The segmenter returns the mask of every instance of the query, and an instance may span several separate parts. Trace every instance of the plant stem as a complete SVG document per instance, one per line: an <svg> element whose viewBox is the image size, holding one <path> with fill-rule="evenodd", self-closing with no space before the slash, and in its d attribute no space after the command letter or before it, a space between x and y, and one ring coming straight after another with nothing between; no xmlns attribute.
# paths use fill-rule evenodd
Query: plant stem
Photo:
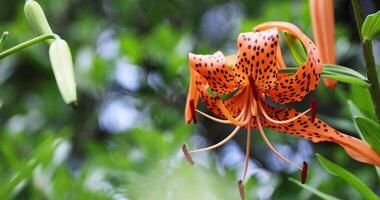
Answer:
<svg viewBox="0 0 380 200"><path fill-rule="evenodd" d="M40 36L39 36L32 39L19 44L0 53L0 60L10 55L27 47L35 44L46 40L49 39L54 39L58 37L57 35L53 34L45 34Z"/></svg>
<svg viewBox="0 0 380 200"><path fill-rule="evenodd" d="M375 109L375 113L377 117L379 124L380 122L380 90L375 61L373 53L372 42L373 41L367 40L363 40L362 34L361 33L363 22L363 18L360 4L360 0L351 0L358 30L363 52L365 64L367 69L367 76L370 83L369 90Z"/></svg>

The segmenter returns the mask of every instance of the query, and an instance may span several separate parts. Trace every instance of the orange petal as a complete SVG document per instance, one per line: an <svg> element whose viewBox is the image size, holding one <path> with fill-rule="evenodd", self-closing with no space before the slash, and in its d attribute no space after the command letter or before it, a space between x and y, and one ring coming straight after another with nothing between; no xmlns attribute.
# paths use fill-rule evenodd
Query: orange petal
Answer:
<svg viewBox="0 0 380 200"><path fill-rule="evenodd" d="M322 63L327 64L335 64L335 32L334 13L333 0L310 0L310 10L312 22L314 39L317 47L319 49ZM337 83L335 80L328 79L324 79L326 86L330 88L334 88Z"/></svg>
<svg viewBox="0 0 380 200"><path fill-rule="evenodd" d="M236 89L238 85L235 81L234 75L232 71L228 66L226 58L222 52L218 51L212 55L201 55L189 54L189 62L190 66L206 79L212 91L218 94L227 94L232 92Z"/></svg>
<svg viewBox="0 0 380 200"><path fill-rule="evenodd" d="M283 133L287 133L296 135L310 140L314 142L324 142L322 141L332 142L336 143L343 147L346 151L352 158L361 162L367 163L373 165L380 166L380 154L375 151L366 143L358 139L348 135L346 135L334 129L322 121L316 118L314 122L312 122L310 117L304 115L295 121L284 124L276 124L266 120L262 120L264 121L263 125L265 126ZM272 107L266 104L265 109L268 115L272 118L278 120L284 120L295 117L301 113L293 109L285 108L280 108Z"/></svg>
<svg viewBox="0 0 380 200"><path fill-rule="evenodd" d="M206 79L197 72L195 71L195 82L197 90L197 92L201 98L204 104L212 113L221 118L227 119L226 118L218 107L217 105L214 97L210 95L211 94L207 91L208 85L208 83ZM237 92L234 96L227 99L223 101L226 107L229 112L234 117L238 116L243 109L244 106L248 97L246 97L246 93L242 90Z"/></svg>
<svg viewBox="0 0 380 200"><path fill-rule="evenodd" d="M274 101L281 103L287 103L295 101L301 101L309 92L313 90L318 86L320 79L320 75L322 71L322 63L321 65L319 54L315 46L311 40L294 25L286 22L270 22L261 24L254 28L258 31L270 29L274 27L280 30L285 30L287 31L301 41L306 48L308 54L308 58L305 63L298 67L298 71L294 75L285 77L279 77L275 83L273 89L268 92L268 96Z"/></svg>
<svg viewBox="0 0 380 200"><path fill-rule="evenodd" d="M248 77L252 75L255 82L255 84L260 91L264 92L270 89L276 80L277 78L277 67L276 56L278 44L278 33L276 29L271 29L265 31L241 33L238 38L237 43L238 44L237 51L237 60L234 68L235 76L239 77L242 76L242 81L241 85L246 85L248 82Z"/></svg>

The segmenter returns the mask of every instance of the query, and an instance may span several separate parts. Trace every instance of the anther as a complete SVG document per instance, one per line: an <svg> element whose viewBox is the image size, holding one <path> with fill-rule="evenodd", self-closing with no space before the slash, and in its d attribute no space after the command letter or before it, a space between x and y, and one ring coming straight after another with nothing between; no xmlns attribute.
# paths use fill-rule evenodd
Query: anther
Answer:
<svg viewBox="0 0 380 200"><path fill-rule="evenodd" d="M184 143L182 146L182 150L185 156L185 157L190 164L193 165L194 163L190 154L188 150L186 145Z"/></svg>
<svg viewBox="0 0 380 200"><path fill-rule="evenodd" d="M316 115L317 103L315 98L313 97L311 97L310 102L310 106L311 108L310 113L311 117L311 121L314 122Z"/></svg>
<svg viewBox="0 0 380 200"><path fill-rule="evenodd" d="M306 181L307 175L308 165L306 161L303 162L303 167L301 173L301 182L303 185Z"/></svg>
<svg viewBox="0 0 380 200"><path fill-rule="evenodd" d="M195 125L197 122L195 109L194 100L190 100L189 104L190 108L190 109L192 120L194 123Z"/></svg>
<svg viewBox="0 0 380 200"><path fill-rule="evenodd" d="M242 180L239 180L237 184L238 184L239 194L240 192L241 199L245 199L245 195L244 186Z"/></svg>

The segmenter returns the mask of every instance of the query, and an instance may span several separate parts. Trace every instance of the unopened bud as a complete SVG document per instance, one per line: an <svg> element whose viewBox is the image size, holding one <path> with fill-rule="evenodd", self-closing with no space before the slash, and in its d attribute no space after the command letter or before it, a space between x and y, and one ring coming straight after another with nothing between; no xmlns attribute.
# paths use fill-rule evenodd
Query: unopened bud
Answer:
<svg viewBox="0 0 380 200"><path fill-rule="evenodd" d="M60 92L66 104L74 105L75 107L77 101L76 86L74 75L73 64L72 58L69 46L64 40L58 38L50 45L49 52L50 60L53 70L56 81Z"/></svg>
<svg viewBox="0 0 380 200"><path fill-rule="evenodd" d="M32 0L27 0L24 7L24 12L28 21L34 30L38 35L49 34L53 34L53 33L49 25L43 10L39 4L36 1ZM48 44L52 44L53 40L47 40Z"/></svg>

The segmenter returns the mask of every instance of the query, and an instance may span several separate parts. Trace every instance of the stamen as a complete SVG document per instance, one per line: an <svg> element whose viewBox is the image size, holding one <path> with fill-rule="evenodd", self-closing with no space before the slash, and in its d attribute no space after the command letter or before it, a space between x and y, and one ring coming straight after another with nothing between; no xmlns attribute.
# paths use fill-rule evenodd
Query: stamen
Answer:
<svg viewBox="0 0 380 200"><path fill-rule="evenodd" d="M249 124L247 127L247 133L246 150L246 156L244 170L243 179L241 180L245 181L247 171L249 163L250 156L250 152L251 136L251 129Z"/></svg>
<svg viewBox="0 0 380 200"><path fill-rule="evenodd" d="M190 100L189 104L190 106L191 116L194 123L195 125L197 122L195 110L194 100Z"/></svg>
<svg viewBox="0 0 380 200"><path fill-rule="evenodd" d="M189 151L189 153L194 153L204 151L211 150L221 146L228 142L230 140L237 134L241 127L237 126L232 133L225 138L225 139L218 143L214 145L204 148L196 150Z"/></svg>
<svg viewBox="0 0 380 200"><path fill-rule="evenodd" d="M254 118L257 114L257 102L254 98L252 92L250 94L250 99L252 99L253 103L254 104L251 104L250 108L252 116L254 116Z"/></svg>
<svg viewBox="0 0 380 200"><path fill-rule="evenodd" d="M238 183L239 192L241 197L241 199L245 199L245 195L244 186L242 180L239 180Z"/></svg>
<svg viewBox="0 0 380 200"><path fill-rule="evenodd" d="M301 173L301 182L303 185L306 181L308 166L307 162L305 160L303 163L303 167Z"/></svg>
<svg viewBox="0 0 380 200"><path fill-rule="evenodd" d="M312 96L310 100L311 112L311 121L314 122L316 115L317 103L315 98L313 97Z"/></svg>
<svg viewBox="0 0 380 200"><path fill-rule="evenodd" d="M190 154L188 150L186 145L184 143L182 146L182 150L185 156L185 157L190 164L193 165L194 163Z"/></svg>
<svg viewBox="0 0 380 200"><path fill-rule="evenodd" d="M272 118L268 115L263 107L259 101L259 107L262 114L264 115L265 119L266 119L271 122L277 124L284 124L292 122L296 120L307 113L311 110L311 109L312 108L308 109L302 113L290 119L284 120L276 120Z"/></svg>
<svg viewBox="0 0 380 200"><path fill-rule="evenodd" d="M273 152L274 153L280 158L286 162L302 171L304 169L294 163L290 161L280 154L272 145L269 141L264 132L261 124L259 116L256 116L257 126L258 124L258 129L262 137L267 145Z"/></svg>
<svg viewBox="0 0 380 200"><path fill-rule="evenodd" d="M238 126L245 126L241 124L242 123L236 120L235 119L230 113L225 106L223 102L219 96L216 96L215 99L217 107L221 110L222 114L235 125Z"/></svg>
<svg viewBox="0 0 380 200"><path fill-rule="evenodd" d="M214 117L203 112L197 109L196 112L197 112L206 117L209 118L209 119L219 123L226 124L232 124L229 120L225 120L218 118Z"/></svg>

